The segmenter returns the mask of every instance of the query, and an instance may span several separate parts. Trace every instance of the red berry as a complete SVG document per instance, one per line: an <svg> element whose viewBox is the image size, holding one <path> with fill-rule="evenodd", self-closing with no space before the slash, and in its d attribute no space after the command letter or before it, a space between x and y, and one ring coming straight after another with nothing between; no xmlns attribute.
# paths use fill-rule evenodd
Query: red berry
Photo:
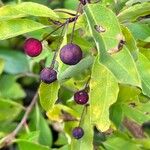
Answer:
<svg viewBox="0 0 150 150"><path fill-rule="evenodd" d="M49 84L57 80L57 72L53 69L49 68L45 68L41 71L40 76L41 81L42 81L47 84Z"/></svg>
<svg viewBox="0 0 150 150"><path fill-rule="evenodd" d="M83 105L87 103L89 99L89 95L88 94L85 90L80 90L82 91L77 91L74 95L74 99L77 104L79 104Z"/></svg>
<svg viewBox="0 0 150 150"><path fill-rule="evenodd" d="M42 51L42 45L41 41L38 40L33 38L30 38L26 40L24 44L24 49L25 53L31 57L35 57L39 55Z"/></svg>
<svg viewBox="0 0 150 150"><path fill-rule="evenodd" d="M76 139L79 139L83 137L84 133L83 129L80 127L75 127L72 132L72 136Z"/></svg>
<svg viewBox="0 0 150 150"><path fill-rule="evenodd" d="M63 47L62 48L60 51L60 58L63 63L70 65L74 65L78 63L82 58L82 51L80 47L78 45L74 44L68 44Z"/></svg>

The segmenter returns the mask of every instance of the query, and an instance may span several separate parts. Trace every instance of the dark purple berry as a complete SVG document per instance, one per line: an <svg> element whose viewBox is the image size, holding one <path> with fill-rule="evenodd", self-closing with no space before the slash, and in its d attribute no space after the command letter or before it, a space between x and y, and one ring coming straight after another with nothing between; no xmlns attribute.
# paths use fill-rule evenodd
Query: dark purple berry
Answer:
<svg viewBox="0 0 150 150"><path fill-rule="evenodd" d="M57 81L57 72L53 69L49 68L45 68L41 71L40 76L41 81L43 81L45 83L49 84L55 81L56 79Z"/></svg>
<svg viewBox="0 0 150 150"><path fill-rule="evenodd" d="M24 49L25 53L31 57L35 57L39 55L42 51L42 45L41 41L38 40L33 38L30 38L26 40L24 44Z"/></svg>
<svg viewBox="0 0 150 150"><path fill-rule="evenodd" d="M90 0L78 0L84 5L86 5L86 3L90 3Z"/></svg>
<svg viewBox="0 0 150 150"><path fill-rule="evenodd" d="M85 90L80 90L82 91L77 91L74 95L74 99L77 104L79 104L83 105L87 103L89 99L89 95L88 94Z"/></svg>
<svg viewBox="0 0 150 150"><path fill-rule="evenodd" d="M82 51L80 47L78 45L74 44L68 44L63 47L62 48L60 51L60 58L63 63L70 65L74 65L78 63L82 58Z"/></svg>
<svg viewBox="0 0 150 150"><path fill-rule="evenodd" d="M80 127L75 127L72 132L72 134L75 139L79 139L83 137L84 133L83 129Z"/></svg>

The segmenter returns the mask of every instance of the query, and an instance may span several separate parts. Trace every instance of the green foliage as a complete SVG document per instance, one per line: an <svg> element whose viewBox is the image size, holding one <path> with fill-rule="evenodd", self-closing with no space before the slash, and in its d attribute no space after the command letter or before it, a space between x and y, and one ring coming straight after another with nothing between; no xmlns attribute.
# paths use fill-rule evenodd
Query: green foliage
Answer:
<svg viewBox="0 0 150 150"><path fill-rule="evenodd" d="M0 149L6 144L8 148L13 149L17 146L17 150L91 150L95 149L100 150L146 150L150 149L150 88L150 2L147 0L102 0L96 4L96 0L91 0L91 4L82 5L78 18L74 18L76 13L76 9L80 0L54 0L56 1L44 0L33 1L25 0L8 0L6 1L0 1L0 97ZM83 54L83 58L78 64L71 66L65 64L60 60L59 53L62 47L71 41L72 33L73 33L73 43L81 47ZM23 42L30 37L36 38L42 42L43 50L41 54L34 58L28 57L23 51ZM47 84L40 81L40 71L45 67L50 67L54 54L57 54L55 59L54 68L57 72L57 81ZM74 92L85 89L89 95L89 99L88 104L84 106L76 104L74 100ZM73 137L72 132L73 128L78 126L82 127L84 131L83 137L78 140ZM63 27L49 36L47 36L69 18L70 22L65 25L63 32L61 31ZM36 90L38 93L38 98L34 101ZM76 19L75 29L74 32L72 30ZM12 137L14 133L18 135ZM124 123L127 119L128 124ZM6 143L2 142L6 140Z"/></svg>
<svg viewBox="0 0 150 150"><path fill-rule="evenodd" d="M116 102L119 89L116 78L114 76L110 71L98 62L98 60L97 58L93 65L92 70L90 85L90 106L89 106L91 110L90 112L91 118L92 123L97 126L97 128L103 132L109 129L109 128L111 124L109 118L109 108L112 104Z"/></svg>

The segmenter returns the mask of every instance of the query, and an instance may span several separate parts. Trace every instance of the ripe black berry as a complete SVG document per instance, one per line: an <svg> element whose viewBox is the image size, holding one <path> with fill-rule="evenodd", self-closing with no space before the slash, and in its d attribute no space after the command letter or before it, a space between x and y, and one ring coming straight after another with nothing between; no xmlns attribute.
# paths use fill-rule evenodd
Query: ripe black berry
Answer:
<svg viewBox="0 0 150 150"><path fill-rule="evenodd" d="M82 91L77 91L74 95L74 99L77 104L79 104L83 105L87 103L89 99L89 95L88 94L85 90L80 90Z"/></svg>
<svg viewBox="0 0 150 150"><path fill-rule="evenodd" d="M39 55L42 51L42 44L39 40L32 38L30 38L26 40L24 44L24 49L25 53L31 57L35 57Z"/></svg>
<svg viewBox="0 0 150 150"><path fill-rule="evenodd" d="M78 63L82 58L82 51L80 47L78 45L74 44L68 44L63 47L62 48L60 51L60 59L61 59L63 63L70 65L74 65Z"/></svg>
<svg viewBox="0 0 150 150"><path fill-rule="evenodd" d="M86 3L90 3L90 0L78 0L84 5L86 5Z"/></svg>
<svg viewBox="0 0 150 150"><path fill-rule="evenodd" d="M53 69L49 68L45 68L41 71L40 75L40 79L45 83L49 84L55 81L56 79L57 81L57 72Z"/></svg>
<svg viewBox="0 0 150 150"><path fill-rule="evenodd" d="M72 132L72 134L75 139L79 139L83 137L84 133L83 129L80 127L75 127Z"/></svg>

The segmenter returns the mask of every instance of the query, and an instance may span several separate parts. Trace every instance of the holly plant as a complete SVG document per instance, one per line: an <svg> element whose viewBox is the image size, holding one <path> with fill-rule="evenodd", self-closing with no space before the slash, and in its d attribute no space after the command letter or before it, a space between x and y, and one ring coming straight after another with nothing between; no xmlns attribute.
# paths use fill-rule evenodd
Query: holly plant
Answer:
<svg viewBox="0 0 150 150"><path fill-rule="evenodd" d="M35 1L17 0L4 0L0 2L0 148L4 150L91 150L150 150L150 0L62 0L39 0Z"/></svg>

